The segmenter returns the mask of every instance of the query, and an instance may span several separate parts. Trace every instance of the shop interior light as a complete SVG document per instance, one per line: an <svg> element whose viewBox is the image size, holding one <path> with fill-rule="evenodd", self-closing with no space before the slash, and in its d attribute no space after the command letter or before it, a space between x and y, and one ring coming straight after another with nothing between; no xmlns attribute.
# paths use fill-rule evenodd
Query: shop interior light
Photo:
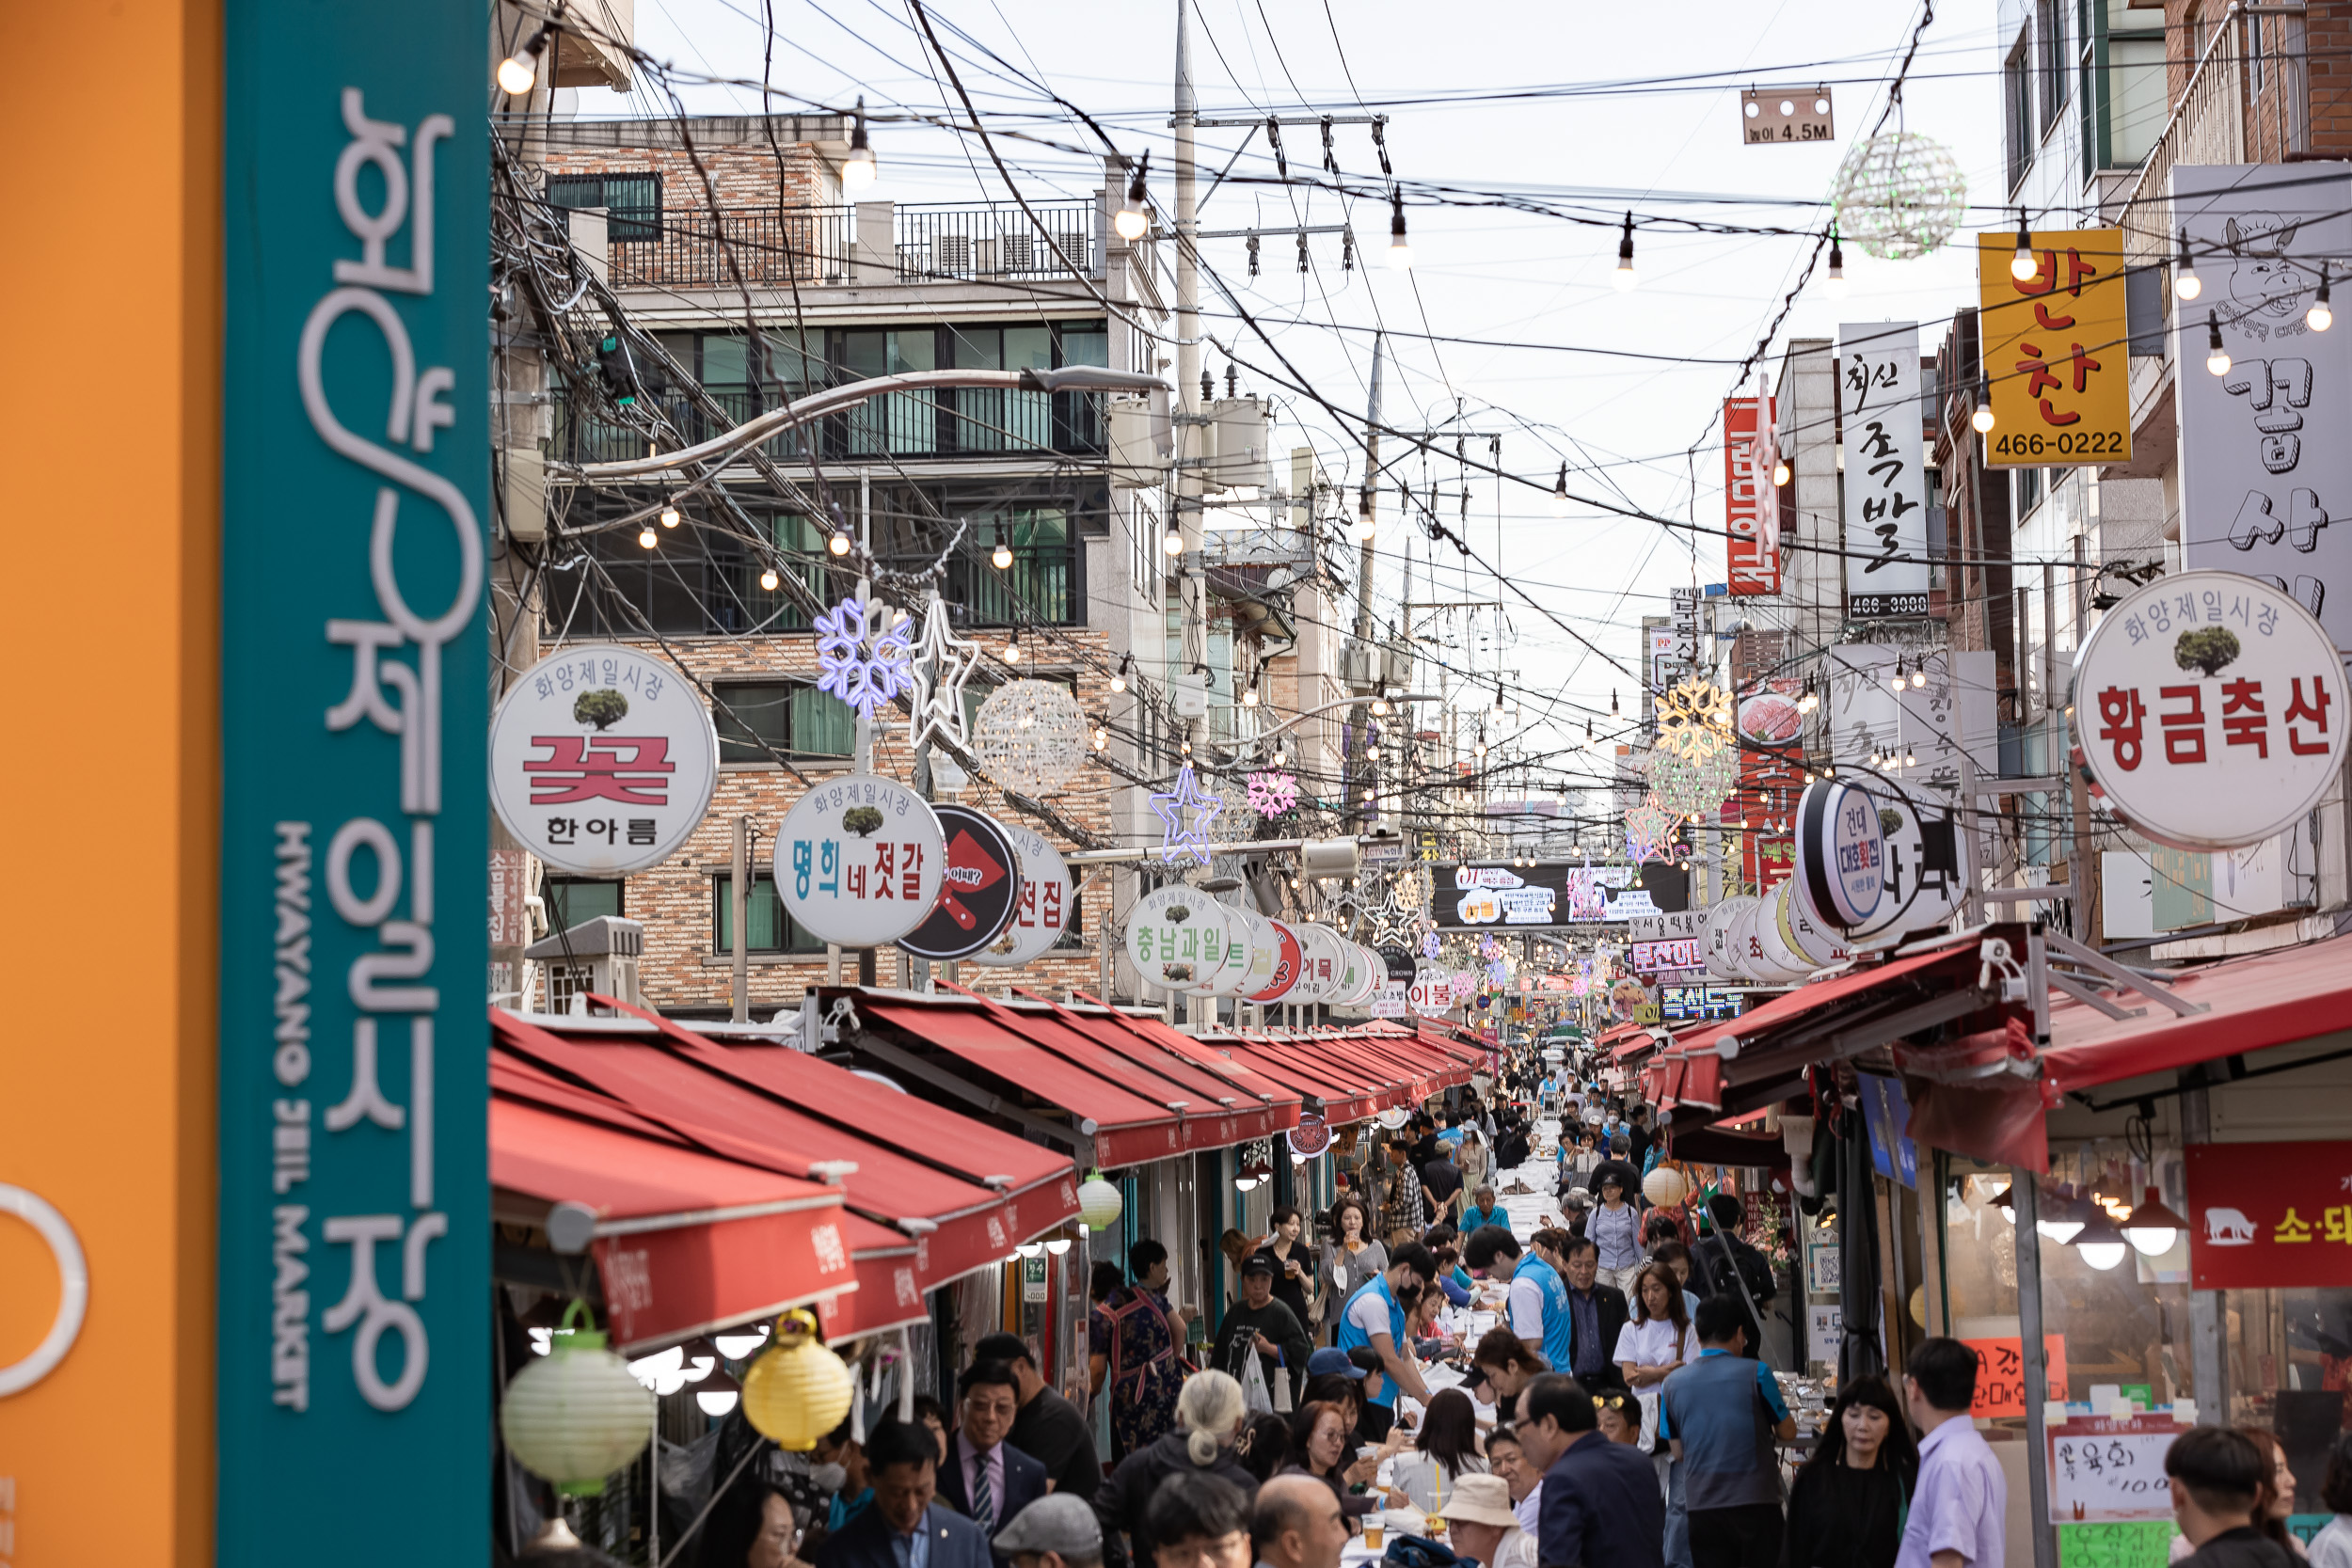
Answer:
<svg viewBox="0 0 2352 1568"><path fill-rule="evenodd" d="M2103 1272L2116 1268L2131 1249L2122 1232L2103 1208L2094 1203L2090 1206L2088 1215L2074 1239L2074 1251L2089 1267Z"/></svg>
<svg viewBox="0 0 2352 1568"><path fill-rule="evenodd" d="M731 1414L740 1398L740 1386L734 1377L722 1370L715 1372L696 1388L694 1397L697 1404L706 1415L716 1419Z"/></svg>
<svg viewBox="0 0 2352 1568"><path fill-rule="evenodd" d="M2034 254L2031 236L2027 226L2025 209L2021 206L2018 211L2018 228L2016 237L2016 247L2011 259L2010 270L2017 281L2031 281L2039 270L2039 262Z"/></svg>
<svg viewBox="0 0 2352 1568"><path fill-rule="evenodd" d="M1014 1249L1016 1256L1025 1260L1041 1256L1044 1250L1041 1242L1031 1241L1018 1244Z"/></svg>
<svg viewBox="0 0 2352 1568"><path fill-rule="evenodd" d="M2201 293L2201 281L2195 270L2185 226L2180 231L2178 256L2174 270L2173 290L2177 297L2185 301L2194 301Z"/></svg>
<svg viewBox="0 0 2352 1568"><path fill-rule="evenodd" d="M2330 305L2330 281L2328 265L2324 261L2321 264L2321 277L2315 299L2305 314L2307 325L2314 331L2325 332L2332 325L2332 310Z"/></svg>
<svg viewBox="0 0 2352 1568"><path fill-rule="evenodd" d="M1073 1243L1073 1238L1066 1233L1058 1232L1046 1238L1042 1243L1046 1253L1058 1258L1068 1253Z"/></svg>
<svg viewBox="0 0 2352 1568"><path fill-rule="evenodd" d="M2084 1227L2087 1220L2084 1203L2060 1189L2054 1189L2042 1195L2041 1214L2035 1227L2042 1236L2061 1245L2071 1243Z"/></svg>
<svg viewBox="0 0 2352 1568"><path fill-rule="evenodd" d="M1629 211L1625 215L1613 283L1618 293L1629 293L1636 287L1639 278L1634 264L1634 245L1632 215Z"/></svg>
<svg viewBox="0 0 2352 1568"><path fill-rule="evenodd" d="M1412 252L1407 239L1406 215L1400 188L1391 192L1392 212L1391 243L1387 255L1389 267L1399 270L1408 270L1412 264Z"/></svg>
<svg viewBox="0 0 2352 1568"><path fill-rule="evenodd" d="M685 1364L683 1374L689 1384L699 1384L707 1379L720 1366L721 1354L713 1342L707 1337L692 1341L685 1347Z"/></svg>
<svg viewBox="0 0 2352 1568"><path fill-rule="evenodd" d="M871 186L878 178L878 166L868 140L863 99L860 95L855 105L850 147L841 168L841 182L845 191L855 192Z"/></svg>
<svg viewBox="0 0 2352 1568"><path fill-rule="evenodd" d="M2162 1203L2156 1187L2148 1187L2142 1202L2136 1206L2122 1224L2122 1232L2130 1244L2145 1256L2154 1257L2170 1250L2187 1223Z"/></svg>
<svg viewBox="0 0 2352 1568"><path fill-rule="evenodd" d="M2225 347L2218 328L2217 312L2208 310L2208 353L2205 362L2209 373L2217 376L2227 375L2233 361Z"/></svg>
<svg viewBox="0 0 2352 1568"><path fill-rule="evenodd" d="M1137 164L1129 186L1125 201L1114 219L1114 228L1120 238L1130 243L1142 239L1149 230L1147 181L1150 153L1148 148Z"/></svg>
<svg viewBox="0 0 2352 1568"><path fill-rule="evenodd" d="M767 1341L767 1330L765 1324L755 1324L731 1332L720 1332L711 1337L712 1342L722 1355L732 1361L740 1361L750 1356Z"/></svg>

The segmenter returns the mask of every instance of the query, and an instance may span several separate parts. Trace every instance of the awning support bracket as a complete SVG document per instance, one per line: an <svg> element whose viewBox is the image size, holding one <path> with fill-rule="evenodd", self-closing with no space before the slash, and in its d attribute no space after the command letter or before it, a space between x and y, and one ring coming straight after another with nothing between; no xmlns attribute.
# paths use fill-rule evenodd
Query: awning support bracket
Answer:
<svg viewBox="0 0 2352 1568"><path fill-rule="evenodd" d="M2049 929L2040 932L2040 941L2078 967L2092 972L2115 987L2138 993L2170 1009L2177 1017L2186 1017L2210 1010L2206 1005L2190 1003L2179 997L2170 988L2114 962L2099 952ZM2069 989L2069 993L2086 1001L2081 992ZM2112 1017L2127 1016L2120 1013L2110 1013Z"/></svg>

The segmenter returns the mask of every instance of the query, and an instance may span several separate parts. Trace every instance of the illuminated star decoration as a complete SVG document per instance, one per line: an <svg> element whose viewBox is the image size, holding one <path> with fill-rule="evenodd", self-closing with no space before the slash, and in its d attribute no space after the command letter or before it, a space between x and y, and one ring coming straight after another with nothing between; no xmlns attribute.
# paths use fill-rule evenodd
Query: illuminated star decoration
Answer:
<svg viewBox="0 0 2352 1568"><path fill-rule="evenodd" d="M926 612L921 638L914 646L909 749L918 749L935 736L961 748L969 748L963 689L979 659L979 644L954 634L946 603L935 591Z"/></svg>
<svg viewBox="0 0 2352 1568"><path fill-rule="evenodd" d="M1295 776L1279 768L1263 768L1248 774L1247 784L1249 808L1263 817L1278 817L1289 814L1298 804L1298 785Z"/></svg>
<svg viewBox="0 0 2352 1568"><path fill-rule="evenodd" d="M896 611L882 606L881 618L874 615L875 607L861 599L845 599L832 610L818 613L815 623L820 677L818 689L832 693L870 723L876 708L911 690L913 684L910 639L911 620L898 620Z"/></svg>
<svg viewBox="0 0 2352 1568"><path fill-rule="evenodd" d="M1679 821L1678 816L1667 810L1653 794L1625 814L1625 824L1629 857L1637 862L1652 859L1664 848Z"/></svg>
<svg viewBox="0 0 2352 1568"><path fill-rule="evenodd" d="M1160 852L1163 862L1174 862L1188 852L1202 865L1209 865L1212 856L1206 831L1224 804L1213 794L1203 794L1198 787L1192 767L1187 764L1180 768L1174 790L1150 796L1151 807L1166 826L1166 835Z"/></svg>

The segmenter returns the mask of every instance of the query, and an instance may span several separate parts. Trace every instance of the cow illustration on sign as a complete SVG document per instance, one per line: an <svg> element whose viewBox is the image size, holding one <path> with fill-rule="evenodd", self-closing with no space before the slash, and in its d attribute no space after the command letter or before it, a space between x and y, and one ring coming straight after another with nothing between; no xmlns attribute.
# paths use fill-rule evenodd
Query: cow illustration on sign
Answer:
<svg viewBox="0 0 2352 1568"><path fill-rule="evenodd" d="M2216 1206L2205 1210L2206 1238L2208 1244L2216 1246L2233 1246L2251 1245L2254 1238L2255 1222L2236 1208Z"/></svg>

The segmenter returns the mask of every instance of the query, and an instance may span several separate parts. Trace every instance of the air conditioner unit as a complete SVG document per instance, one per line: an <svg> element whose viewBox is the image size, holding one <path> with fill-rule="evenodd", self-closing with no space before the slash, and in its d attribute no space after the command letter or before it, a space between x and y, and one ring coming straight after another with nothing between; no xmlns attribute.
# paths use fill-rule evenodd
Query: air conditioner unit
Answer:
<svg viewBox="0 0 2352 1568"><path fill-rule="evenodd" d="M973 270L973 243L969 235L935 235L932 244L933 272L942 275L969 275Z"/></svg>
<svg viewBox="0 0 2352 1568"><path fill-rule="evenodd" d="M1068 264L1089 275L1093 271L1092 259L1092 236L1083 230L1057 234L1056 239L1063 258L1067 259ZM1057 269L1062 263L1057 261L1050 263ZM1041 265L1046 264L1041 259Z"/></svg>
<svg viewBox="0 0 2352 1568"><path fill-rule="evenodd" d="M1006 274L1029 272L1035 268L1036 239L1032 233L1005 233L998 241L997 271Z"/></svg>

